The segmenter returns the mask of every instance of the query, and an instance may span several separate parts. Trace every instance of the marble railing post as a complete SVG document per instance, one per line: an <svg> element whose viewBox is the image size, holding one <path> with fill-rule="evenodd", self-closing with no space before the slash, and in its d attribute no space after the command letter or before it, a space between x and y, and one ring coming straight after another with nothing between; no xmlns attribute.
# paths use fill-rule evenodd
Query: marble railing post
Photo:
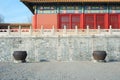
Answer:
<svg viewBox="0 0 120 80"><path fill-rule="evenodd" d="M98 26L98 34L100 34L101 33L99 24Z"/></svg>
<svg viewBox="0 0 120 80"><path fill-rule="evenodd" d="M30 26L30 35L32 35L32 26Z"/></svg>
<svg viewBox="0 0 120 80"><path fill-rule="evenodd" d="M40 29L41 35L44 34L44 29L43 31L44 28L42 24L41 27L41 31Z"/></svg>
<svg viewBox="0 0 120 80"><path fill-rule="evenodd" d="M10 26L8 26L8 32L7 30L9 36L10 34Z"/></svg>
<svg viewBox="0 0 120 80"><path fill-rule="evenodd" d="M76 34L78 34L78 26L76 24L75 29Z"/></svg>
<svg viewBox="0 0 120 80"><path fill-rule="evenodd" d="M21 35L21 26L19 24L19 35Z"/></svg>
<svg viewBox="0 0 120 80"><path fill-rule="evenodd" d="M66 25L64 25L63 33L67 34L65 33L67 33Z"/></svg>
<svg viewBox="0 0 120 80"><path fill-rule="evenodd" d="M112 25L110 25L109 32L110 36L112 33Z"/></svg>
<svg viewBox="0 0 120 80"><path fill-rule="evenodd" d="M55 28L53 24L52 29L52 33L54 36L55 30Z"/></svg>
<svg viewBox="0 0 120 80"><path fill-rule="evenodd" d="M89 32L89 25L87 25L87 32L86 30L88 36Z"/></svg>

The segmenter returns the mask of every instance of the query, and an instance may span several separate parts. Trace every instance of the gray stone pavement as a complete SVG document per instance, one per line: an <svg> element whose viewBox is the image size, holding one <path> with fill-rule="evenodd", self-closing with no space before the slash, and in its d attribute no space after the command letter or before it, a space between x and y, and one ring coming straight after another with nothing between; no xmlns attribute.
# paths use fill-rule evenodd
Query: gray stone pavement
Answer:
<svg viewBox="0 0 120 80"><path fill-rule="evenodd" d="M78 62L47 62L31 63L6 63L0 62L0 80L120 80L120 62L115 62L99 63L95 63L91 61L82 61Z"/></svg>

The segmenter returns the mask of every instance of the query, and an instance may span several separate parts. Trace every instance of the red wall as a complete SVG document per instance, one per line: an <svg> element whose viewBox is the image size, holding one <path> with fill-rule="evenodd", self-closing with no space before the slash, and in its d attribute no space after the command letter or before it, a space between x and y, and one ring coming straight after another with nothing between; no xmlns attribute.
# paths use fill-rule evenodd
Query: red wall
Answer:
<svg viewBox="0 0 120 80"><path fill-rule="evenodd" d="M32 25L34 29L35 27L35 15L33 15L32 18Z"/></svg>
<svg viewBox="0 0 120 80"><path fill-rule="evenodd" d="M73 28L70 26L74 25L72 24L79 25L78 28L81 29L86 29L86 26L89 25L90 29L97 29L99 24L100 26L100 28L103 29L108 29L111 24L112 26L112 28L115 29L119 29L120 27L120 14L111 14L105 13L107 14L36 14L34 15L32 21L33 19L32 23L33 29L40 29L42 24L45 30L46 29L52 29L53 24L55 28L55 29L59 29L59 28L61 29L62 27L60 26L64 25L68 25L68 27L70 27L71 30ZM74 22L74 19L73 22L72 21L72 17L73 19L77 16L80 18L80 22L76 21L78 22ZM65 16L66 16L69 18L70 18L68 22L62 22L64 21L67 19L62 20L64 19L60 19Z"/></svg>
<svg viewBox="0 0 120 80"><path fill-rule="evenodd" d="M55 29L56 27L57 29L57 14L37 14L37 24L36 22L37 26L37 29L40 29L41 27L42 24L44 27L44 29L51 29L54 24Z"/></svg>

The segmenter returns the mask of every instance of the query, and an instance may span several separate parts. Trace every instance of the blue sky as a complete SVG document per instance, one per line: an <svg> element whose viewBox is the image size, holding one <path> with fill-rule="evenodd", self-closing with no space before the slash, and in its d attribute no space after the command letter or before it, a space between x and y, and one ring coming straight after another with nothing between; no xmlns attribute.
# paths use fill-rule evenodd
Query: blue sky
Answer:
<svg viewBox="0 0 120 80"><path fill-rule="evenodd" d="M30 18L31 19L33 14L31 12L22 2L19 1L21 0L0 0L0 16L1 14L4 18L4 22L7 23L26 23L30 22Z"/></svg>

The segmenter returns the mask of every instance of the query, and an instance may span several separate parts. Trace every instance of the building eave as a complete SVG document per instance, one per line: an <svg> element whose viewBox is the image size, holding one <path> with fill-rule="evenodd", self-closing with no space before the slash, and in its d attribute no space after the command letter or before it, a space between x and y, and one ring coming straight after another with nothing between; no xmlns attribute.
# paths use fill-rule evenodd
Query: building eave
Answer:
<svg viewBox="0 0 120 80"><path fill-rule="evenodd" d="M120 2L120 0L20 0L23 2L34 2L32 3L36 2L34 3L46 2L46 3L53 2Z"/></svg>
<svg viewBox="0 0 120 80"><path fill-rule="evenodd" d="M34 11L33 6L35 5L31 5L34 3L26 2L25 2L21 0L22 3L28 7L33 14L34 14Z"/></svg>
<svg viewBox="0 0 120 80"><path fill-rule="evenodd" d="M52 3L56 4L57 2L57 4L62 3L92 3L90 2L94 3L98 2L99 3L120 3L120 0L19 0L26 5L31 11L34 15L34 5L41 4L48 4Z"/></svg>

